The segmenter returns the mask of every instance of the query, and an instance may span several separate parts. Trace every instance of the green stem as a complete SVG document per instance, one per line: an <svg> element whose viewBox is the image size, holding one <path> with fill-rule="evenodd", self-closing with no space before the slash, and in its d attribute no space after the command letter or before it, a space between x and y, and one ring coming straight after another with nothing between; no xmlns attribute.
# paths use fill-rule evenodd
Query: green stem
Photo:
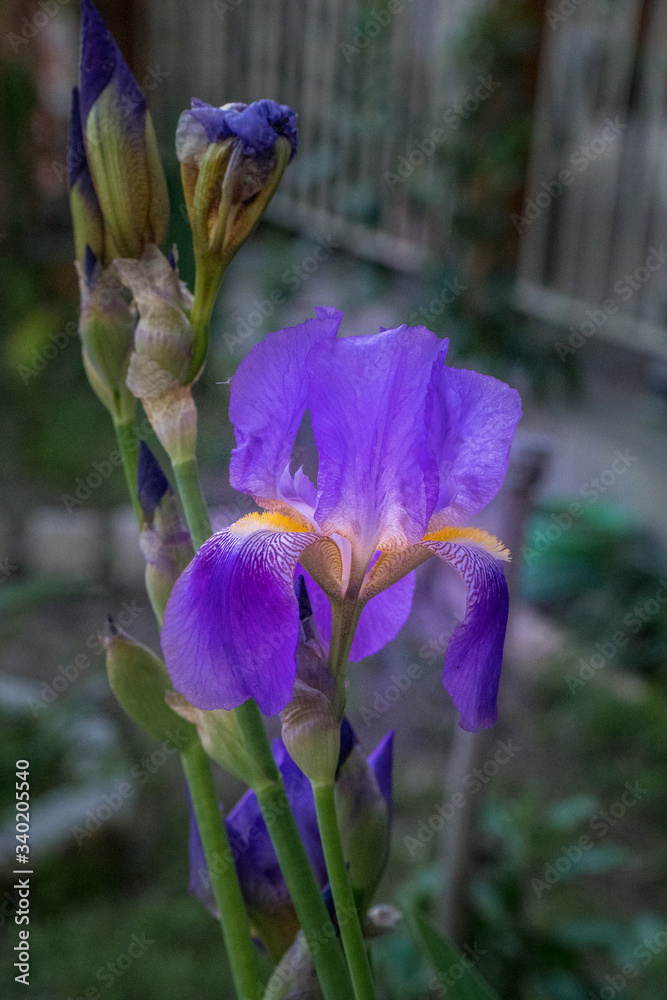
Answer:
<svg viewBox="0 0 667 1000"><path fill-rule="evenodd" d="M312 785L318 822L328 874L343 945L351 976L356 1000L376 1000L370 967L363 939L356 906L349 880L341 842L335 808L334 784Z"/></svg>
<svg viewBox="0 0 667 1000"><path fill-rule="evenodd" d="M140 527L143 523L143 516L138 497L137 482L138 441L135 429L134 418L124 420L113 420L114 428L132 504Z"/></svg>
<svg viewBox="0 0 667 1000"><path fill-rule="evenodd" d="M263 987L257 971L256 958L232 852L224 824L221 817L208 759L200 743L197 741L181 755L206 859L213 892L219 914L220 923L236 991L240 1000L260 1000Z"/></svg>
<svg viewBox="0 0 667 1000"><path fill-rule="evenodd" d="M254 701L248 701L238 708L236 712L246 745L263 767L267 777L267 785L254 789L300 923L305 935L325 1000L349 1000L351 986L343 955L297 828L283 784L282 778L271 753L259 710Z"/></svg>
<svg viewBox="0 0 667 1000"><path fill-rule="evenodd" d="M172 465L178 490L195 551L212 535L212 528L206 504L199 484L196 457L181 463Z"/></svg>

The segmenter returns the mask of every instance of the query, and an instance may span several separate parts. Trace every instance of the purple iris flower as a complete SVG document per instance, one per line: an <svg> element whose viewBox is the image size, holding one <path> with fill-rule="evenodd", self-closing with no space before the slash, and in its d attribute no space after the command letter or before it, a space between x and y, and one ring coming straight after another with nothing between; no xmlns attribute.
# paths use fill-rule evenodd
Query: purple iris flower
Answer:
<svg viewBox="0 0 667 1000"><path fill-rule="evenodd" d="M255 931L276 958L290 946L299 927L294 908L254 792L249 789L229 814L225 821L242 891ZM276 739L271 748L284 782L286 793L303 843L318 884L324 890L328 880L318 827L311 784L289 755L281 739ZM190 891L215 915L216 909L198 827L190 806ZM392 731L385 737L368 758L368 764L374 774L390 813L392 792ZM356 737L341 740L350 754ZM345 719L343 726L351 734L351 729ZM345 762L345 755L341 754L341 767Z"/></svg>
<svg viewBox="0 0 667 1000"><path fill-rule="evenodd" d="M330 667L339 678L348 658L358 660L377 651L395 636L409 615L414 585L412 570L435 553L459 572L467 589L466 615L449 642L442 680L461 715L460 724L469 731L494 724L509 597L501 563L510 556L498 540L480 530L462 525L491 501L503 482L521 407L519 393L494 378L444 365L448 344L423 327L389 329L372 336L337 337L342 314L326 307L301 325L271 333L246 356L232 381L230 415L237 436L229 475L234 488L252 495L265 512L249 514L208 540L176 583L167 608L161 642L174 687L200 708L232 708L253 697L266 714L276 714L291 700L299 620L293 573L304 571L321 637L331 640ZM292 449L305 412L309 410L319 459L316 487L302 469L291 472Z"/></svg>

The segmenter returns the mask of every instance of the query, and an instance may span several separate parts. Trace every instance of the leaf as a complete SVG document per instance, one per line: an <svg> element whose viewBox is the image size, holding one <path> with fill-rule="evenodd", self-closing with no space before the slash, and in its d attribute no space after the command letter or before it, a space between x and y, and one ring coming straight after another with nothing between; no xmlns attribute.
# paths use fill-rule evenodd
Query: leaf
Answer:
<svg viewBox="0 0 667 1000"><path fill-rule="evenodd" d="M499 1000L498 996L486 983L473 966L474 958L462 954L448 939L444 937L420 914L414 913L411 922L417 941L435 968L441 985L446 988L446 995L455 1000Z"/></svg>

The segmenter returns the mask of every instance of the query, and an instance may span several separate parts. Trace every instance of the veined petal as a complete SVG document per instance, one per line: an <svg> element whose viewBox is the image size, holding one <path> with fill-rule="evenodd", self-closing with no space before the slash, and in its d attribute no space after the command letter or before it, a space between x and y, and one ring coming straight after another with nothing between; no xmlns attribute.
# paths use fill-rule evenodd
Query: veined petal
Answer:
<svg viewBox="0 0 667 1000"><path fill-rule="evenodd" d="M349 657L350 661L356 662L376 653L395 638L408 619L412 607L415 584L415 574L410 572L388 589L383 590L364 606L357 626ZM330 643L332 616L330 602L322 588L303 570L296 570L304 572L315 619L321 638L326 644Z"/></svg>
<svg viewBox="0 0 667 1000"><path fill-rule="evenodd" d="M310 319L298 326L271 333L253 348L241 363L232 381L229 415L235 429L237 444L231 455L230 482L235 489L268 500L282 499L280 485L283 474L289 467L296 434L307 407L307 385L305 359L314 344L335 341L342 314L334 310L319 309L315 319Z"/></svg>
<svg viewBox="0 0 667 1000"><path fill-rule="evenodd" d="M427 416L429 445L438 465L440 485L435 514L429 526L429 530L465 521L487 505L498 492L506 474L510 448L517 424L522 415L519 393L499 380L476 372L449 368L443 365L435 368L430 386Z"/></svg>
<svg viewBox="0 0 667 1000"><path fill-rule="evenodd" d="M481 530L472 528L446 528L425 536L419 545L439 556L455 568L462 578L467 589L466 612L463 621L455 630L449 642L443 674L443 683L461 714L460 723L462 728L472 731L494 725L497 719L497 697L509 603L508 589L500 563L509 559L509 553L496 538Z"/></svg>
<svg viewBox="0 0 667 1000"><path fill-rule="evenodd" d="M265 714L277 715L291 699L295 675L295 654L299 631L298 606L293 587L294 569L303 551L313 544L334 545L329 539L280 514L251 513L207 541L177 581L166 608L161 639L167 667L176 689L199 709L232 709L253 697Z"/></svg>
<svg viewBox="0 0 667 1000"><path fill-rule="evenodd" d="M315 346L306 359L309 382L308 404L311 410L313 431L319 454L317 522L325 534L338 533L370 549L400 547L420 540L437 501L437 468L426 444L426 396L436 357L445 353L446 345L423 327L402 327L366 337L351 337Z"/></svg>

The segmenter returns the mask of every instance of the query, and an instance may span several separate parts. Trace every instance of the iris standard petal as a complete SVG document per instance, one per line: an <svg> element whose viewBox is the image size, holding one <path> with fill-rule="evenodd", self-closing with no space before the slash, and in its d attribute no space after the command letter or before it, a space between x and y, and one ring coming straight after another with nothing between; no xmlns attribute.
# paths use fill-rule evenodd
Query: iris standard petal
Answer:
<svg viewBox="0 0 667 1000"><path fill-rule="evenodd" d="M295 675L295 653L299 631L298 607L293 587L294 569L304 549L316 543L333 546L333 542L279 514L249 514L205 543L175 585L166 608L161 639L167 667L175 687L196 707L233 709L253 697L265 714L277 715L291 699Z"/></svg>
<svg viewBox="0 0 667 1000"><path fill-rule="evenodd" d="M426 536L420 544L453 566L463 579L467 592L465 617L450 639L445 660L443 683L460 713L460 727L470 731L493 726L497 719L497 698L509 604L508 590L501 564L509 559L509 552L494 537L479 529L447 528Z"/></svg>
<svg viewBox="0 0 667 1000"><path fill-rule="evenodd" d="M281 498L280 483L285 470L289 468L295 438L307 406L307 381L305 371L305 358L315 344L331 343L335 340L342 314L334 310L319 309L316 317L297 326L268 334L262 342L255 345L240 365L232 381L229 415L235 429L236 447L232 453L230 468L230 482L235 489L269 501Z"/></svg>
<svg viewBox="0 0 667 1000"><path fill-rule="evenodd" d="M396 582L388 589L381 591L364 606L356 630L349 657L349 661L356 662L376 653L395 638L408 619L412 607L415 585L415 574L411 572ZM316 623L321 637L326 644L330 643L332 615L330 602L322 588L301 568L296 571L304 573Z"/></svg>
<svg viewBox="0 0 667 1000"><path fill-rule="evenodd" d="M498 492L506 474L510 448L517 424L522 415L519 393L499 380L474 372L441 366L434 371L429 392L429 403L427 411L429 445L438 465L440 485L436 511L428 530L463 522L487 505Z"/></svg>
<svg viewBox="0 0 667 1000"><path fill-rule="evenodd" d="M438 490L437 467L427 448L425 414L427 391L436 357L443 356L447 346L424 327L402 327L367 337L351 337L314 346L305 362L309 378L308 402L319 456L317 520L324 534L338 533L366 547L370 555L374 549L405 546L421 539L435 506Z"/></svg>

